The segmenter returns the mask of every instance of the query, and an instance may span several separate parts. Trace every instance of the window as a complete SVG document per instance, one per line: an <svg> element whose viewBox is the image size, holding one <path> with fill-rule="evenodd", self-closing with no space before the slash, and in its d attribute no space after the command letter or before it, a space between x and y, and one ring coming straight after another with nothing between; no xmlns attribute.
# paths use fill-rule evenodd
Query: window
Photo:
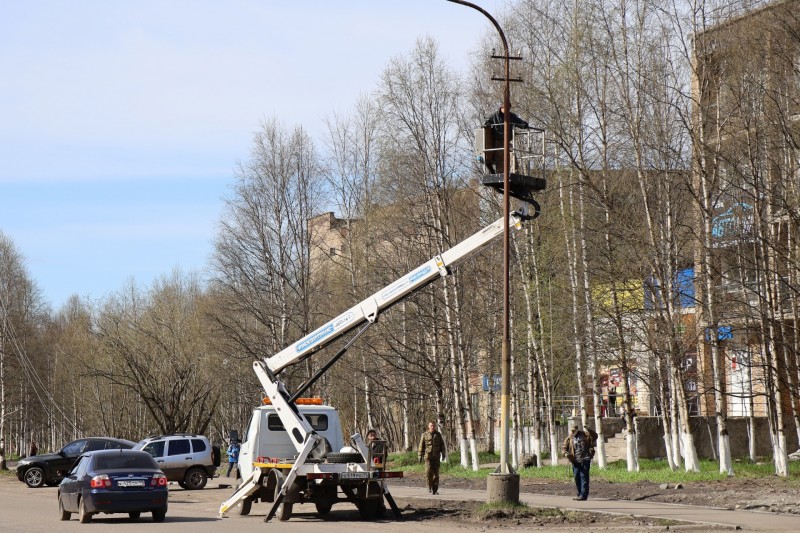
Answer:
<svg viewBox="0 0 800 533"><path fill-rule="evenodd" d="M310 414L304 413L303 415L310 424L313 430L318 431L326 431L329 424L327 415L323 414ZM268 417L268 429L271 431L284 431L284 425L277 414L270 414Z"/></svg>
<svg viewBox="0 0 800 533"><path fill-rule="evenodd" d="M173 456L178 455L187 454L191 453L190 448L190 443L188 439L181 439L177 440L173 440L169 442L168 452L168 456Z"/></svg>
<svg viewBox="0 0 800 533"><path fill-rule="evenodd" d="M165 441L155 441L157 442L152 442L143 447L142 450L148 453L154 457L163 457L164 455Z"/></svg>
<svg viewBox="0 0 800 533"><path fill-rule="evenodd" d="M309 422L315 431L324 431L328 429L328 419L327 415L321 414L306 414L305 417Z"/></svg>
<svg viewBox="0 0 800 533"><path fill-rule="evenodd" d="M110 449L114 450L121 449L128 449L123 443L115 441L108 441L108 445L107 445L106 449Z"/></svg>
<svg viewBox="0 0 800 533"><path fill-rule="evenodd" d="M64 447L62 451L64 456L69 457L76 457L82 453L87 441L85 439L83 440L75 441L71 443Z"/></svg>
<svg viewBox="0 0 800 533"><path fill-rule="evenodd" d="M140 469L151 469L158 468L151 456L137 454L112 454L108 455L104 454L100 455L95 458L95 470L117 470Z"/></svg>
<svg viewBox="0 0 800 533"><path fill-rule="evenodd" d="M78 470L80 469L81 465L86 463L86 458L84 457L79 457L75 463L70 470L68 475L77 475Z"/></svg>
<svg viewBox="0 0 800 533"><path fill-rule="evenodd" d="M471 393L470 396L470 400L472 413L476 420L479 419L480 409L480 393Z"/></svg>
<svg viewBox="0 0 800 533"><path fill-rule="evenodd" d="M196 453L205 451L207 448L205 442L201 439L192 439L191 441L193 452Z"/></svg>
<svg viewBox="0 0 800 533"><path fill-rule="evenodd" d="M106 448L106 441L102 440L93 439L88 441L87 445L84 450L84 452L88 452L102 450Z"/></svg>

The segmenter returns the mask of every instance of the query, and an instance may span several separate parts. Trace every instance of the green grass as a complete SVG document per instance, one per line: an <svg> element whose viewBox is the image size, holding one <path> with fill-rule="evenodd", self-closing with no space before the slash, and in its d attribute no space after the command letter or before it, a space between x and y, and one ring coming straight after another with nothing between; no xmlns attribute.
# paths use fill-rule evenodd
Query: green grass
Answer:
<svg viewBox="0 0 800 533"><path fill-rule="evenodd" d="M593 464L591 474L593 479L600 479L615 483L628 483L646 480L655 483L681 483L703 481L717 481L726 480L728 476L719 472L718 462L709 460L700 460L700 472L686 472L682 469L671 471L666 461L662 460L640 459L640 472L628 472L626 462L618 461L609 464L604 470ZM770 463L754 464L747 462L736 462L734 466L734 474L737 478L752 479L774 476L774 466ZM571 477L571 469L567 466L546 466L539 469L523 469L520 473L522 477L545 479L567 479ZM800 463L790 463L790 475L786 482L793 485L800 485Z"/></svg>
<svg viewBox="0 0 800 533"><path fill-rule="evenodd" d="M484 503L478 507L478 511L497 510L497 509L506 510L525 510L530 507L523 503L517 503L501 501L492 502Z"/></svg>
<svg viewBox="0 0 800 533"><path fill-rule="evenodd" d="M718 462L710 460L700 460L700 472L686 472L682 469L671 471L666 460L640 459L640 472L628 472L625 461L617 461L609 464L605 469L600 469L593 463L591 471L592 478L615 483L630 483L640 481L648 481L659 484L664 483L681 483L705 481L719 481L727 479L727 475L719 473ZM763 458L761 464L754 464L744 460L734 462L734 476L739 479L754 479L774 476L774 468L770 458ZM452 453L446 463L441 464L440 475L468 479L483 479L494 470L484 467L476 472L469 468L460 467L459 453ZM567 480L572 478L572 469L568 465L553 466L546 465L541 468L528 468L520 470L521 477L532 479ZM416 452L409 452L402 454L390 454L390 467L412 473L424 473L425 465L417 462ZM785 479L787 485L800 487L800 462L789 462L789 477ZM497 454L481 453L479 456L481 464L500 462Z"/></svg>

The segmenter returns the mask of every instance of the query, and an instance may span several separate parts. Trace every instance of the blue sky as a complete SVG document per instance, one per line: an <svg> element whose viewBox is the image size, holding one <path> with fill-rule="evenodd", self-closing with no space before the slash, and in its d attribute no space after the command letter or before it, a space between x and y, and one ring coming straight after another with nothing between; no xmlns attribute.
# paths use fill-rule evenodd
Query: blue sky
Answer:
<svg viewBox="0 0 800 533"><path fill-rule="evenodd" d="M480 39L493 28L479 12L442 0L294 0L162 1L124 0L0 1L0 230L12 240L46 299L57 310L71 294L100 299L133 280L141 287L176 268L202 272L210 255L217 225L236 163L247 158L253 133L262 119L274 117L289 127L300 124L318 138L326 115L348 111L361 93L372 91L380 73L392 57L410 52L417 37L432 35L456 68L466 69ZM502 1L477 2L498 16Z"/></svg>

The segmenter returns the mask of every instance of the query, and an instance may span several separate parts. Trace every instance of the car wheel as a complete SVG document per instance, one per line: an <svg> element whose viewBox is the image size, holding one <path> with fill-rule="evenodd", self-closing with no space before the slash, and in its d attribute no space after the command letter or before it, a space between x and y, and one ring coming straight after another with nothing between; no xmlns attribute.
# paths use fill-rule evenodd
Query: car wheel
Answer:
<svg viewBox="0 0 800 533"><path fill-rule="evenodd" d="M332 508L332 503L330 502L319 502L315 504L316 508L318 514L325 515L329 514Z"/></svg>
<svg viewBox="0 0 800 533"><path fill-rule="evenodd" d="M42 468L37 466L29 468L24 475L24 480L27 486L33 488L38 488L42 486L45 481L44 472Z"/></svg>
<svg viewBox="0 0 800 533"><path fill-rule="evenodd" d="M59 493L58 501L58 505L60 517L61 522L62 521L66 521L70 520L71 516L71 513L65 510L63 506L63 502L62 501L61 496Z"/></svg>
<svg viewBox="0 0 800 533"><path fill-rule="evenodd" d="M191 468L186 474L184 481L186 486L185 488L189 490L199 490L204 488L207 482L208 477L205 471L199 468Z"/></svg>
<svg viewBox="0 0 800 533"><path fill-rule="evenodd" d="M164 510L156 510L152 511L152 517L154 522L163 522L165 519L166 514L167 510L163 509Z"/></svg>
<svg viewBox="0 0 800 533"><path fill-rule="evenodd" d="M81 497L79 505L79 510L78 514L80 523L89 523L92 518L92 514L86 511L84 501Z"/></svg>
<svg viewBox="0 0 800 533"><path fill-rule="evenodd" d="M130 512L128 513L130 521L137 521L140 517L141 513L139 511L133 511L135 512Z"/></svg>
<svg viewBox="0 0 800 533"><path fill-rule="evenodd" d="M185 481L181 480L179 482L178 480L178 485L182 488L187 489L187 485L186 485Z"/></svg>

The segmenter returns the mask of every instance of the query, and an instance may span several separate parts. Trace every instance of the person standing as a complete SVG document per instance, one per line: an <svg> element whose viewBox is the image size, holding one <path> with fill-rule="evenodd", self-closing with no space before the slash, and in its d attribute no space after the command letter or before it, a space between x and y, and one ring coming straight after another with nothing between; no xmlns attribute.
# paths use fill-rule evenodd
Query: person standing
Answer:
<svg viewBox="0 0 800 533"><path fill-rule="evenodd" d="M4 438L0 438L0 470L7 470L7 463L5 455L5 442Z"/></svg>
<svg viewBox="0 0 800 533"><path fill-rule="evenodd" d="M485 154L485 163L491 174L503 174L503 169L504 157L502 149L504 149L504 126L505 118L504 107L502 104L499 109L489 116L484 123L484 128L489 128L491 132L491 138L488 146L489 150ZM513 131L515 127L525 129L529 129L529 124L518 116L512 112L509 112L509 120L511 127L511 139L513 142ZM511 167L510 170L514 173L516 165L513 150L510 154Z"/></svg>
<svg viewBox="0 0 800 533"><path fill-rule="evenodd" d="M35 441L31 439L30 448L29 452L30 450L29 456L36 456L38 453L38 446L37 446Z"/></svg>
<svg viewBox="0 0 800 533"><path fill-rule="evenodd" d="M237 479L238 477L238 468L237 466L239 453L240 451L240 445L237 440L233 440L230 444L227 449L228 460L229 464L227 472L226 477L230 477L231 470L236 467L237 473Z"/></svg>
<svg viewBox="0 0 800 533"><path fill-rule="evenodd" d="M577 419L574 427L570 434L565 440L562 446L562 450L565 457L572 463L573 473L577 494L575 500L584 501L588 499L589 491L590 465L595 451L594 446L595 444L592 432L583 428L581 421Z"/></svg>
<svg viewBox="0 0 800 533"><path fill-rule="evenodd" d="M617 415L616 402L617 398L616 391L616 387L613 385L609 387L608 398L608 412L611 414L608 416L614 417Z"/></svg>
<svg viewBox="0 0 800 533"><path fill-rule="evenodd" d="M429 492L435 495L438 493L440 461L445 458L445 447L443 438L440 432L435 429L435 423L430 421L420 440L418 452L418 458L419 462L425 461L426 469L426 479Z"/></svg>

